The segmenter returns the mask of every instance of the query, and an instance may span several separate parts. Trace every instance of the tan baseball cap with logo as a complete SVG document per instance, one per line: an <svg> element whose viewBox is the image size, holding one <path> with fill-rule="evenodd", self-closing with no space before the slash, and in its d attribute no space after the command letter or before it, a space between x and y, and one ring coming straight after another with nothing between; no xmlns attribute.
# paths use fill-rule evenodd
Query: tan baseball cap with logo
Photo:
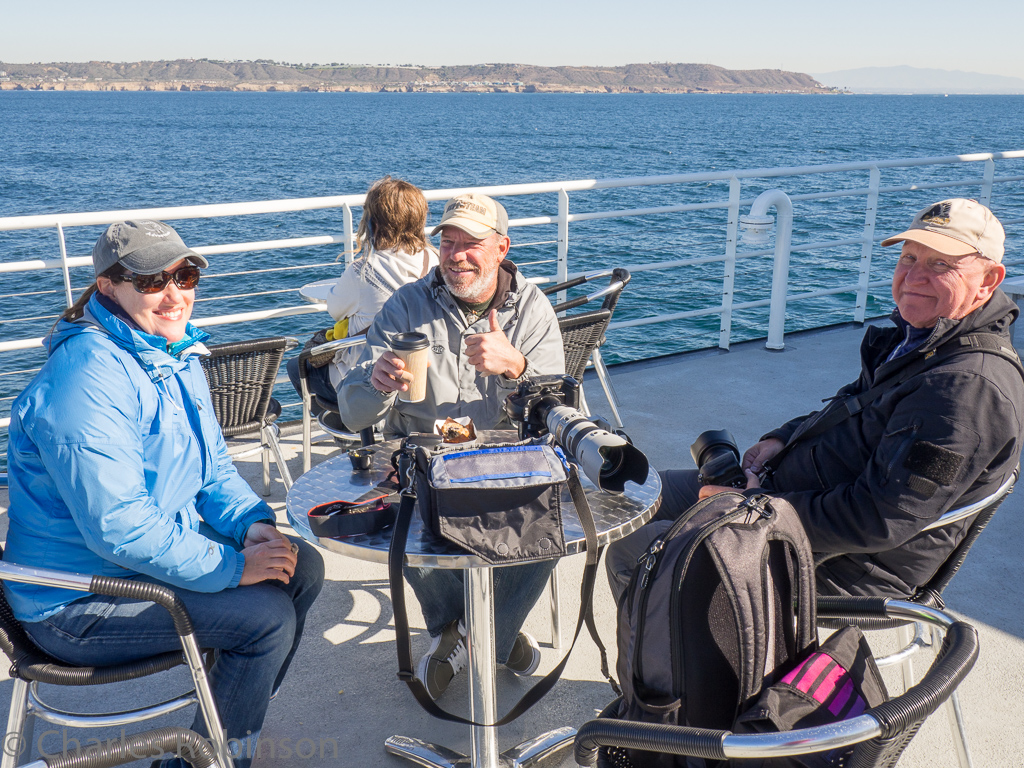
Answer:
<svg viewBox="0 0 1024 768"><path fill-rule="evenodd" d="M494 233L507 237L508 227L508 217L505 208L499 203L485 195L470 193L457 196L446 203L441 221L431 232L431 236L438 234L444 226L453 226L461 229L476 238L483 239Z"/></svg>
<svg viewBox="0 0 1024 768"><path fill-rule="evenodd" d="M882 241L881 246L888 246L908 240L919 243L950 256L963 256L976 253L999 264L1004 254L1005 233L1002 225L988 208L974 200L957 198L941 201L918 212L908 230Z"/></svg>

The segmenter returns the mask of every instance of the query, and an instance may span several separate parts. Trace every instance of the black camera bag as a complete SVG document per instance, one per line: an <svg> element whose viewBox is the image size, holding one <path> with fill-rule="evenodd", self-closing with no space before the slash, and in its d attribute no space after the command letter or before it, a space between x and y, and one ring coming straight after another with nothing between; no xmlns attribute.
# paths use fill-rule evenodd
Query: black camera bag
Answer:
<svg viewBox="0 0 1024 768"><path fill-rule="evenodd" d="M441 454L445 451L415 444L410 437L393 459L401 488L401 502L389 550L388 564L399 667L398 678L405 682L422 708L436 718L468 725L502 726L515 720L551 690L562 674L581 631L585 623L600 653L602 671L614 690L619 693L617 685L608 672L606 652L598 633L592 610L592 595L602 548L598 544L596 525L576 468L569 464L564 482L545 477L546 469L551 467L549 451L556 456L547 439L489 447L520 447L528 445L543 445L545 457L543 464L537 462L542 479L533 483L525 482L516 491L500 490L492 501L506 505L505 513L495 516L493 525L476 527L474 535L483 543L488 531L494 530L494 541L510 541L508 532L500 529L511 520L534 519L545 532L551 527L543 525L544 516L535 518L550 498L558 512L559 554L565 554L564 537L561 532L561 489L566 487L577 512L586 542L586 560L580 592L580 610L571 645L559 663L521 697L508 713L493 723L480 723L445 711L433 701L422 682L415 676L405 597L403 566L410 525L419 493L427 500L423 508L443 509L449 517L456 517L470 508L471 501L459 495L453 507L443 487L440 494L430 487L427 473L436 453ZM502 555L496 546L490 547L502 560L492 561L482 557L486 562L511 563L545 559L533 552L534 546L548 550L540 543L543 536L523 536L527 525L516 534L518 551ZM508 506L513 498L522 501L534 512L521 514ZM494 458L485 458L486 468L494 469ZM472 501L473 509L480 509L480 504ZM547 558L558 556L554 549ZM557 463L565 469L560 457ZM461 452L473 450L462 447Z"/></svg>
<svg viewBox="0 0 1024 768"><path fill-rule="evenodd" d="M774 684L777 673L816 647L814 570L811 549L796 512L788 502L761 494L748 497L736 492L723 492L698 502L672 524L666 523L641 559L619 603L618 672L623 694L617 715L623 720L729 730L739 714L755 704L763 686ZM704 760L629 750L628 760L637 766L704 768Z"/></svg>
<svg viewBox="0 0 1024 768"><path fill-rule="evenodd" d="M851 625L842 628L823 642L819 648L801 659L774 684L764 689L755 706L740 715L732 727L733 733L772 733L825 725L856 717L888 700L886 689L868 644L859 626ZM853 746L822 753L757 760L742 761L743 768L825 768L844 764Z"/></svg>
<svg viewBox="0 0 1024 768"><path fill-rule="evenodd" d="M565 555L565 546L561 515L561 493L568 479L567 464L548 436L527 441L466 447L458 445L415 446L417 504L425 528L435 535L458 545L493 565L548 559Z"/></svg>

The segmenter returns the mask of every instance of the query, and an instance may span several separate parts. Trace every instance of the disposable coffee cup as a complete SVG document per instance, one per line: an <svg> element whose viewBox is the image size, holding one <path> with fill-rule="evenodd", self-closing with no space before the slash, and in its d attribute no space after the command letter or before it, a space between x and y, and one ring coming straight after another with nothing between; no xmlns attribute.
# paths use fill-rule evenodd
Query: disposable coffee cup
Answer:
<svg viewBox="0 0 1024 768"><path fill-rule="evenodd" d="M398 399L405 402L422 402L426 396L426 377L429 342L425 334L417 332L409 332L395 335L391 340L391 351L405 362L405 371L412 375L413 379L407 391L398 391Z"/></svg>

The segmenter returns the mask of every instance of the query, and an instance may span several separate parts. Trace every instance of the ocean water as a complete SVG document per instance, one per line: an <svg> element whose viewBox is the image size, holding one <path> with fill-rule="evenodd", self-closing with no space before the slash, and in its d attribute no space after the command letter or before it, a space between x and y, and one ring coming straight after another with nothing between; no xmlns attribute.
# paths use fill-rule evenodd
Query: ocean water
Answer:
<svg viewBox="0 0 1024 768"><path fill-rule="evenodd" d="M390 173L427 188L649 175L936 156L1022 148L1024 96L606 95L486 94L0 93L0 98L0 216L290 198L363 192L373 180ZM574 224L570 228L570 270L723 254L725 211ZM196 317L228 312L227 298L258 290L266 295L232 302L231 311L295 304L291 288L340 273L337 247L217 256L200 288ZM639 273L624 294L615 319L689 310L719 304L722 265L714 264L685 271ZM339 210L174 223L189 245L340 232ZM0 338L41 336L62 306L59 274L0 276ZM627 329L612 332L604 355L613 362L717 345L718 317ZM727 199L726 183L571 193L573 212ZM864 221L863 197L798 204L793 243L857 236ZM859 245L793 255L792 292L855 281ZM548 274L556 251L554 226L512 231L514 260L529 274ZM888 196L880 204L877 232L898 231L917 208L942 196L977 195L977 186ZM52 231L0 233L0 261L58 257L57 236ZM791 305L786 330L852 319L852 295ZM744 183L745 199L774 185L793 193L867 186L867 173ZM309 335L325 316L302 316L259 325L216 327L216 341L278 333ZM5 355L0 378L0 416L43 357L39 350ZM759 298L771 278L771 259L744 260L736 285L736 301ZM511 218L557 213L556 195L504 199ZM883 184L980 176L977 167L883 174ZM734 340L766 335L766 310L748 310L734 315ZM993 204L1000 216L1020 216L1024 201L1019 183L1015 193L998 189ZM68 230L69 254L86 255L102 228L85 227ZM877 248L871 278L884 279L892 268L892 255ZM891 300L883 289L869 301L868 315L886 314ZM295 271L259 276L242 274L256 266L295 266ZM1024 162L1000 162L998 175L1024 174ZM77 288L91 282L91 269L74 270ZM441 203L435 203L430 218L439 218Z"/></svg>

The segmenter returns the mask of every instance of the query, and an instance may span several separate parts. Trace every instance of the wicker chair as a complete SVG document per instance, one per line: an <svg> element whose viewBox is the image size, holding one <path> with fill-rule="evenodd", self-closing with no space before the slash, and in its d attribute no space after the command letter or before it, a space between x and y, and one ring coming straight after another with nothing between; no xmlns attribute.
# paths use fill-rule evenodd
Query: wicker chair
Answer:
<svg viewBox="0 0 1024 768"><path fill-rule="evenodd" d="M303 410L302 419L303 473L308 472L311 465L311 442L312 404L316 403L321 413L316 417L320 429L337 440L344 441L360 441L362 445L372 444L374 440L372 427L366 429L357 434L349 432L342 422L335 403L328 403L310 392L308 384L308 369L305 362L311 358L334 353L343 349L365 345L365 335L325 343L302 351L299 356L298 366Z"/></svg>
<svg viewBox="0 0 1024 768"><path fill-rule="evenodd" d="M281 412L281 405L272 396L275 381L285 352L299 345L295 338L279 336L209 346L211 354L200 360L208 381L215 413L225 437L259 436L263 467L264 496L270 494L269 458L272 453L277 464L286 492L291 487L292 479L278 441L279 429L275 423ZM251 454L246 452L233 455L238 458Z"/></svg>
<svg viewBox="0 0 1024 768"><path fill-rule="evenodd" d="M944 609L943 592L962 565L969 551L1004 500L1012 491L1020 471L1019 465L994 493L975 503L951 510L929 525L924 530L938 529L967 519L971 520L963 537L934 575L907 600L911 603L937 610ZM880 667L901 665L904 689L909 690L915 683L912 661L918 651L938 645L941 641L937 627L926 627L924 622L914 619L887 617L856 616L842 619L828 618L819 621L820 626L835 628L854 623L866 630L899 629L901 650L876 660ZM969 768L972 764L959 698L954 689L946 703L953 739L961 768Z"/></svg>
<svg viewBox="0 0 1024 768"><path fill-rule="evenodd" d="M0 647L10 660L13 689L0 768L15 768L23 748L32 748L34 719L69 727L86 728L109 728L143 721L198 704L214 743L223 758L216 763L223 768L230 768L226 742L190 618L184 606L174 592L164 586L127 579L92 576L0 562L0 580L54 586L98 594L149 600L162 606L172 615L182 644L182 651L171 652L107 667L74 666L51 657L34 643L14 616L2 590L0 594ZM106 713L71 712L51 706L41 698L38 688L40 683L62 686L92 686L133 680L187 664L195 689L152 706ZM142 751L147 743L151 747L192 743L186 739L175 743L174 734L164 730L135 737L130 746L136 757L153 751ZM117 757L119 748L129 742L116 742L110 754ZM115 765L120 763L99 760L91 765ZM212 764L203 757L193 764L206 766ZM178 736L193 732L173 728Z"/></svg>
<svg viewBox="0 0 1024 768"><path fill-rule="evenodd" d="M630 274L627 269L617 268L582 275L566 282L544 288L543 293L550 296L600 278L610 277L609 285L590 294L555 304L553 308L558 313L579 307L602 298L600 309L559 318L559 326L562 334L566 368L565 372L582 384L584 371L588 363L592 360L608 402L615 428L621 429L623 425L618 412L617 403L606 368L600 356L599 348L605 341L605 333L622 290L630 280Z"/></svg>
<svg viewBox="0 0 1024 768"><path fill-rule="evenodd" d="M627 768L632 765L625 748L639 749L666 754L700 757L708 760L761 759L842 751L848 752L833 764L851 768L893 767L925 719L948 698L971 670L977 658L979 649L976 629L966 622L957 621L943 612L908 602L871 597L845 598L818 598L818 616L847 620L873 618L881 620L923 620L938 628L945 635L940 651L922 681L899 696L842 723L778 733L739 735L726 731L656 724L626 722L610 718L617 701L579 729L575 742L575 755L578 765Z"/></svg>

